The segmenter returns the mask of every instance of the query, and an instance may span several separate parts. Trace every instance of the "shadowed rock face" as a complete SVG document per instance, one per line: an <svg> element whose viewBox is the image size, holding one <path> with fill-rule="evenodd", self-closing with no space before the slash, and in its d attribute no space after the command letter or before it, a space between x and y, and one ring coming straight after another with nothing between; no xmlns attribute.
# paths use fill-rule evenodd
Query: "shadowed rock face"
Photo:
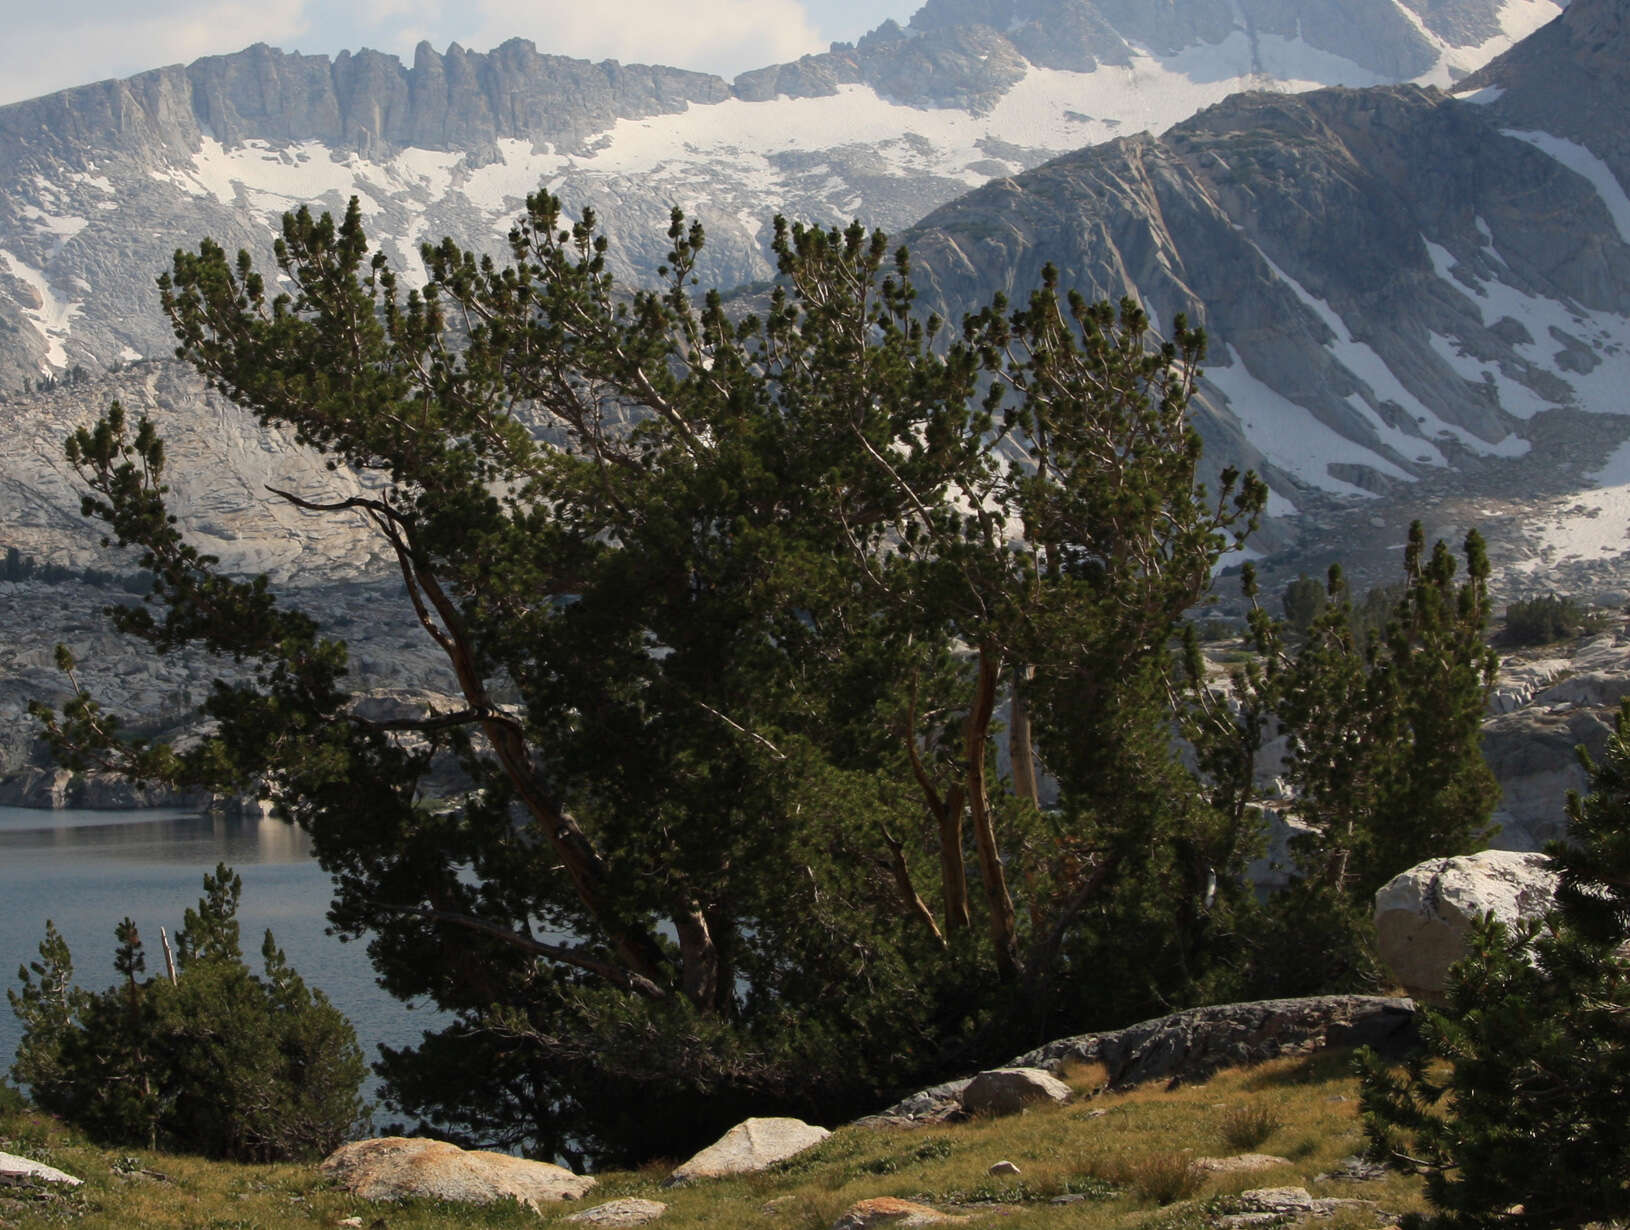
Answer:
<svg viewBox="0 0 1630 1230"><path fill-rule="evenodd" d="M1627 78L1630 74L1630 8L1616 0L1573 0L1564 19L1556 19L1466 79L1456 89L1461 96L1475 96L1482 90L1497 95L1484 104L1500 126L1523 130L1541 130L1583 144L1610 166L1621 185L1630 181L1630 133L1623 122Z"/></svg>
<svg viewBox="0 0 1630 1230"><path fill-rule="evenodd" d="M317 142L366 154L385 148L478 151L503 137L575 145L619 119L683 110L689 103L719 102L731 96L729 86L718 76L663 67L586 61L543 54L528 40L512 39L489 53L470 52L453 43L444 56L421 42L411 67L380 51L343 52L336 57L287 53L260 43L241 52L151 71L129 79L103 82L0 108L0 160L31 156L47 149L65 158L99 146L159 162L178 149L193 149L205 135L230 146L248 140Z"/></svg>

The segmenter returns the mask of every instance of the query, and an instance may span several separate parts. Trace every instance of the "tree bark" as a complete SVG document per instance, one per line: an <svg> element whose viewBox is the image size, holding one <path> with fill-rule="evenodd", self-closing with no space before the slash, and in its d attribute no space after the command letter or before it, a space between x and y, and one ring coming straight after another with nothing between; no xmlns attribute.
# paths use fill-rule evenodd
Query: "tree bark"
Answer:
<svg viewBox="0 0 1630 1230"><path fill-rule="evenodd" d="M968 896L966 863L964 858L962 818L964 809L964 786L960 782L949 789L939 811L938 818L942 887L947 933L968 928L971 921Z"/></svg>
<svg viewBox="0 0 1630 1230"><path fill-rule="evenodd" d="M421 623L447 655L467 704L482 715L481 728L517 794L573 881L578 897L609 936L626 968L645 985L660 986L668 983L662 951L647 928L616 913L605 899L604 886L608 873L603 860L577 824L540 779L520 726L498 708L487 688L458 609L446 595L434 574L420 565L403 534L403 526L382 516L375 518L395 550L409 594ZM706 979L705 969L692 970L687 959L680 983L700 986ZM708 965L711 940L704 940L692 956ZM436 619L431 618L426 602L435 609Z"/></svg>
<svg viewBox="0 0 1630 1230"><path fill-rule="evenodd" d="M700 908L687 906L676 909L672 917L682 956L682 975L681 988L686 997L700 1010L711 1013L716 1009L720 986L720 961L710 928Z"/></svg>
<svg viewBox="0 0 1630 1230"><path fill-rule="evenodd" d="M964 799L962 782L953 782L942 799L922 760L917 744L916 682L914 678L904 734L911 768L938 827L943 904L946 934L967 928L970 924L965 860L962 847L962 817Z"/></svg>
<svg viewBox="0 0 1630 1230"><path fill-rule="evenodd" d="M965 723L966 790L969 813L979 855L981 875L987 901L989 926L1000 976L1008 981L1020 972L1016 946L1016 918L990 815L985 769L985 751L994 710L1000 671L1000 658L991 645L980 646L975 696Z"/></svg>
<svg viewBox="0 0 1630 1230"><path fill-rule="evenodd" d="M880 824L881 834L890 851L890 870L907 912L924 925L942 949L947 947L945 939L930 910L916 891L911 879L903 842L893 836L886 827Z"/></svg>
<svg viewBox="0 0 1630 1230"><path fill-rule="evenodd" d="M1032 743L1032 728L1026 694L1026 686L1033 673L1031 666L1014 668L1011 696L1009 747L1013 788L1014 794L1039 809L1039 790Z"/></svg>

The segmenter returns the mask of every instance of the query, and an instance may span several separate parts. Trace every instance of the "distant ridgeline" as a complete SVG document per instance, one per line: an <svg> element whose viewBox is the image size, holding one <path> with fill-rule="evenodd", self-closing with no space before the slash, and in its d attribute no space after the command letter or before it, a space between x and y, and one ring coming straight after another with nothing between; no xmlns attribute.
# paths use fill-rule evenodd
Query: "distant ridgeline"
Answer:
<svg viewBox="0 0 1630 1230"><path fill-rule="evenodd" d="M360 195L371 235L411 266L419 242L449 234L472 248L500 247L527 194L545 183L573 208L592 204L614 233L621 274L648 276L666 259L665 218L673 202L705 220L710 242L698 272L705 284L733 285L770 276L766 226L774 213L828 224L860 219L896 231L967 190L1127 131L1158 130L1237 90L1424 80L1446 86L1560 8L1546 0L1520 7L1479 0L1409 11L1393 0L1296 0L1288 4L1187 0L1153 9L1120 0L931 0L903 28L890 20L852 44L742 74L733 81L675 68L567 59L516 38L487 53L420 45L410 66L377 51L307 56L262 45L0 107L0 387L20 388L21 377L171 352L151 284L174 250L204 236L264 253L281 212L305 204L336 211Z"/></svg>

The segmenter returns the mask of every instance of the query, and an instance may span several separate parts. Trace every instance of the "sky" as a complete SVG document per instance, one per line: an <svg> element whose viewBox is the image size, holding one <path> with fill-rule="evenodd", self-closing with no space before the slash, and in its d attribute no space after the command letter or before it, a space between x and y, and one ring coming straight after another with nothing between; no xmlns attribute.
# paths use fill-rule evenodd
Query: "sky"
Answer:
<svg viewBox="0 0 1630 1230"><path fill-rule="evenodd" d="M60 6L35 0L0 0L0 105L74 86L237 50L261 41L288 50L322 55L369 47L411 59L414 47L423 39L442 52L453 41L472 51L485 51L512 37L530 38L543 51L587 58L667 64L726 76L825 49L833 40L852 40L891 16L904 23L922 0L582 0L136 0L71 0Z"/></svg>

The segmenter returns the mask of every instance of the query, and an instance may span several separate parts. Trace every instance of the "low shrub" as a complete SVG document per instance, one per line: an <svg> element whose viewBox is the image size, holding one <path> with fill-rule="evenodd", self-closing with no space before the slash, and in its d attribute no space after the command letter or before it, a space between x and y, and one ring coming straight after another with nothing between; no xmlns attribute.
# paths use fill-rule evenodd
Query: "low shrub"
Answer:
<svg viewBox="0 0 1630 1230"><path fill-rule="evenodd" d="M22 1093L0 1078L0 1115L10 1115L19 1113L27 1109L28 1104Z"/></svg>
<svg viewBox="0 0 1630 1230"><path fill-rule="evenodd" d="M1571 597L1562 597L1552 593L1512 603L1507 607L1505 625L1501 637L1502 643L1511 646L1528 646L1545 644L1577 636L1593 627L1598 617Z"/></svg>

